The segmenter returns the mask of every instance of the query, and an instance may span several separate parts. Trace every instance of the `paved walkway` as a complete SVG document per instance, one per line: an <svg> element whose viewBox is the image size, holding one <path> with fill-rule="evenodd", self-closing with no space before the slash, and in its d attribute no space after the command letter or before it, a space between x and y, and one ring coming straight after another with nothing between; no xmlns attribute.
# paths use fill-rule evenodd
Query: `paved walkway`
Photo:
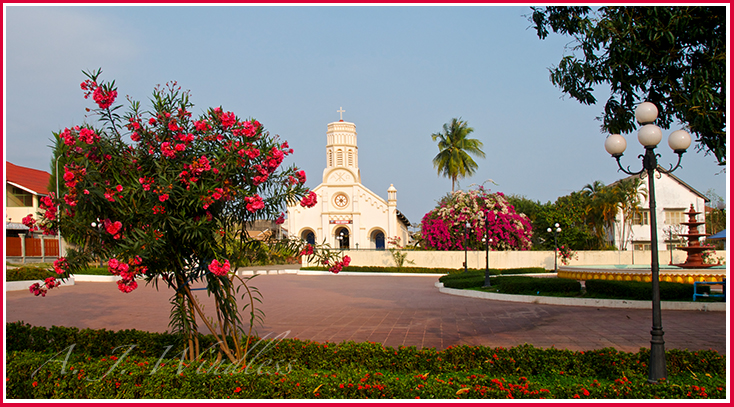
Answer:
<svg viewBox="0 0 734 407"><path fill-rule="evenodd" d="M287 333L285 337L312 340L319 342L371 341L394 347L402 346L431 347L439 349L460 344L510 347L526 343L543 348L552 347L575 350L589 350L607 347L634 352L650 346L651 310L613 309L516 303L469 298L441 294L434 285L436 277L419 276L389 277L335 275L319 276L296 275L260 275L251 281L263 295L264 324L258 328L259 335ZM44 298L31 296L27 291L6 292L6 321L19 321L42 326L52 325L111 330L132 329L162 332L168 329L171 291L162 286L159 291L143 284L129 295L119 292L115 283L76 282L76 285L53 290ZM694 350L713 349L726 354L727 342L727 312L663 311L662 317L666 349L676 348ZM205 291L195 291L203 301L207 313L213 312L213 302L206 297Z"/></svg>

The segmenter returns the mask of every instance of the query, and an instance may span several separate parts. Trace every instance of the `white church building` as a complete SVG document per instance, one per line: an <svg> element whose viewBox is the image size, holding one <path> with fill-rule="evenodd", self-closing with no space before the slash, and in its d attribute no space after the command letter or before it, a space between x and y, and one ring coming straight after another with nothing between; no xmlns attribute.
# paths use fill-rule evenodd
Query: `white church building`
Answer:
<svg viewBox="0 0 734 407"><path fill-rule="evenodd" d="M322 183L312 189L318 197L318 204L311 208L304 208L297 203L288 207L287 229L291 236L300 238L310 243L328 243L331 247L346 249L385 249L389 239L399 237L403 245L407 242L409 221L397 208L397 189L391 184L387 191L387 201L361 184L359 164L356 127L354 123L340 121L329 123L327 129L326 160ZM340 117L343 110L339 109Z"/></svg>

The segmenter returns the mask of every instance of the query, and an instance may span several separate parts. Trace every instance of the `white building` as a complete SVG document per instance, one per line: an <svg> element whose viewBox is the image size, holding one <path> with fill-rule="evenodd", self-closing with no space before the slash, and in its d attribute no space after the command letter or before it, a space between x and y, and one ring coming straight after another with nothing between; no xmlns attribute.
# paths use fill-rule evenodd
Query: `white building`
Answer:
<svg viewBox="0 0 734 407"><path fill-rule="evenodd" d="M397 189L391 184L387 191L387 201L361 184L358 154L356 126L352 123L341 120L327 125L326 163L322 183L312 189L318 197L318 204L312 208L305 208L297 204L288 207L288 230L291 236L299 237L311 243L328 243L331 247L349 249L384 249L389 238L399 237L403 245L407 242L409 221L397 210Z"/></svg>
<svg viewBox="0 0 734 407"><path fill-rule="evenodd" d="M688 225L681 225L681 222L687 222L688 218L686 214L692 206L696 212L700 212L696 220L700 222L705 222L705 203L709 201L703 194L672 174L656 172L654 183L655 189L658 250L670 250L683 243L684 239L678 237L677 233L688 233ZM649 185L646 176L640 185L640 198L639 213L635 214L631 222L624 230L629 232L622 236L622 231L625 221L624 216L619 210L615 223L613 233L614 245L621 250L650 250L652 245L650 227L649 195L648 191ZM698 227L699 233L705 233L705 223Z"/></svg>

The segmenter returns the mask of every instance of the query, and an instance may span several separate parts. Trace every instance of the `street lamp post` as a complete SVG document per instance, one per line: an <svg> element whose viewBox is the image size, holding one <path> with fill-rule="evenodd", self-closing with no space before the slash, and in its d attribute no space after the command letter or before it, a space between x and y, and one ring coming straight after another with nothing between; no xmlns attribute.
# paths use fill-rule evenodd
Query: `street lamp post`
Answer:
<svg viewBox="0 0 734 407"><path fill-rule="evenodd" d="M618 134L612 134L605 139L605 148L616 160L620 171L630 175L639 175L646 173L648 180L649 208L650 216L651 252L652 306L652 315L651 346L648 382L655 383L667 377L661 314L659 280L659 267L654 176L655 170L667 174L671 173L680 167L682 157L691 143L691 135L684 130L678 130L671 133L668 140L669 147L678 155L678 161L675 167L665 170L658 166L657 159L660 155L655 153L655 148L662 138L662 132L660 128L652 123L657 119L658 110L656 106L649 102L643 102L636 108L635 116L638 122L642 126L638 131L638 139L645 149L645 154L637 156L642 159L643 169L635 172L623 167L620 160L626 148L626 141L624 137Z"/></svg>
<svg viewBox="0 0 734 407"><path fill-rule="evenodd" d="M558 271L557 264L558 251L557 234L561 232L561 229L559 223L555 223L553 228L548 228L547 231L549 233L553 232L554 242L554 270L557 274Z"/></svg>
<svg viewBox="0 0 734 407"><path fill-rule="evenodd" d="M464 241L465 260L464 264L465 274L467 271L467 265L468 261L467 246L468 234L468 230L471 224L467 221L464 226L465 226Z"/></svg>
<svg viewBox="0 0 734 407"><path fill-rule="evenodd" d="M483 288L487 288L492 286L491 285L489 271L488 251L489 245L492 241L492 239L487 237L489 236L485 234L485 235L482 240L485 244L485 262L486 260L485 269L485 276Z"/></svg>
<svg viewBox="0 0 734 407"><path fill-rule="evenodd" d="M63 156L59 155L55 161L55 168L56 194L55 198L58 200L59 198L59 171L58 169L59 159ZM62 244L62 237L60 229L60 225L57 229L57 236L59 248L59 258L64 256ZM60 220L61 215L60 206L60 201L58 201L57 208L57 220Z"/></svg>
<svg viewBox="0 0 734 407"><path fill-rule="evenodd" d="M91 226L93 229L94 227L97 232L98 236L98 240L100 244L100 251L102 242L101 235L102 228L103 226L99 219L97 219L96 222L91 222ZM99 266L102 267L103 265L103 261L101 252L99 253L98 254Z"/></svg>
<svg viewBox="0 0 734 407"><path fill-rule="evenodd" d="M338 242L339 240L339 245L340 251L343 251L343 244L344 234L342 231L337 238Z"/></svg>

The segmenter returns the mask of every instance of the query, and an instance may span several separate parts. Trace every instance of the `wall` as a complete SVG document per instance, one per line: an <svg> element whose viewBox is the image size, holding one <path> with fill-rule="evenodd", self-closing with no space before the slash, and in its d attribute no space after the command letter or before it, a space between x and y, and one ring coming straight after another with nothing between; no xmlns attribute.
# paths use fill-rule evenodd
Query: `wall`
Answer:
<svg viewBox="0 0 734 407"><path fill-rule="evenodd" d="M490 251L489 256L489 267L502 269L509 268L532 267L543 267L549 270L554 270L554 262L553 251ZM568 266L583 265L651 264L651 251L582 251L577 252L578 258L571 261ZM413 260L415 264L405 264L406 267L448 268L462 269L465 257L464 251L408 251L407 260ZM386 250L345 250L343 253L351 258L351 265L358 266L374 266L391 267L395 266L391 253ZM467 251L468 268L484 268L486 264L485 252L477 251ZM687 254L679 249L672 252L674 264L684 262ZM670 262L671 251L659 251L659 264L666 265ZM716 251L717 256L726 258L726 251ZM307 259L303 258L304 267ZM558 266L562 265L559 257Z"/></svg>

